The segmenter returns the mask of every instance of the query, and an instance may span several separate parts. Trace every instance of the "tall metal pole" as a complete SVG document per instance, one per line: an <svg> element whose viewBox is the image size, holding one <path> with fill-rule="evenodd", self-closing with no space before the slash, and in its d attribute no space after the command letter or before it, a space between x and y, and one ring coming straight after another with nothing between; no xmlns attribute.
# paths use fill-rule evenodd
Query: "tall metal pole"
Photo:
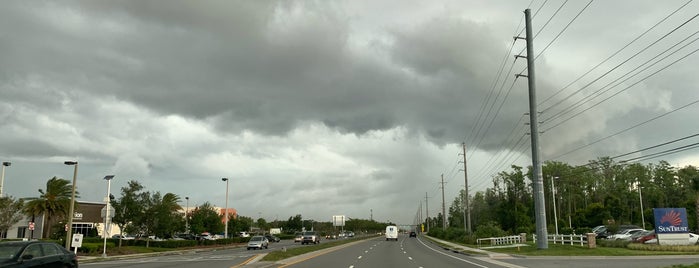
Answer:
<svg viewBox="0 0 699 268"><path fill-rule="evenodd" d="M185 230L188 235L189 233L188 215L189 201L189 197L185 197L186 201L185 218L186 224L185 226L186 230Z"/></svg>
<svg viewBox="0 0 699 268"><path fill-rule="evenodd" d="M526 35L526 42L528 73L529 102L530 128L532 159L532 165L533 169L532 176L535 205L536 224L537 246L538 249L548 249L546 218L542 169L540 159L540 153L537 104L535 78L535 69L534 60L535 56L533 46L533 38L531 20L531 14L530 9L525 9Z"/></svg>
<svg viewBox="0 0 699 268"><path fill-rule="evenodd" d="M9 162L2 162L2 171L0 177L0 197L3 197L4 182L5 174L5 167L9 166L12 164Z"/></svg>
<svg viewBox="0 0 699 268"><path fill-rule="evenodd" d="M468 174L467 170L466 151L466 147L465 143L462 143L463 154L464 170L465 181L464 214L464 219L466 231L466 233L470 235L472 233L471 230L471 211L469 201L469 197Z"/></svg>
<svg viewBox="0 0 699 268"><path fill-rule="evenodd" d="M641 188L640 181L637 182L637 186L639 193L639 199L641 212L642 220L642 228L645 229L645 221L644 216L642 196L642 192Z"/></svg>
<svg viewBox="0 0 699 268"><path fill-rule="evenodd" d="M107 257L106 250L106 243L108 234L107 233L109 218L110 193L111 185L111 179L115 176L113 175L109 175L104 177L104 179L108 181L108 186L107 193L105 201L106 201L105 212L104 224L103 233L103 252L102 257Z"/></svg>
<svg viewBox="0 0 699 268"><path fill-rule="evenodd" d="M224 237L227 238L228 238L228 220L229 222L228 216L229 218L228 211L228 190L229 182L228 184L229 179L227 178L222 178L222 180L226 182L226 196L225 207L226 205L225 212L225 224Z"/></svg>
<svg viewBox="0 0 699 268"><path fill-rule="evenodd" d="M78 161L65 161L64 164L69 165L74 165L74 174L72 184L72 191L69 209L69 214L67 215L68 221L66 228L66 238L65 245L66 249L70 251L71 245L72 226L74 214L75 195L76 189L76 183L78 168Z"/></svg>
<svg viewBox="0 0 699 268"><path fill-rule="evenodd" d="M441 174L441 181L442 199L442 207L443 229L446 230L447 226L446 216L445 203L444 187L444 183L443 174Z"/></svg>
<svg viewBox="0 0 699 268"><path fill-rule="evenodd" d="M559 177L553 177L552 175L551 180L551 187L553 206L553 210L555 222L555 234L557 235L559 234L558 223L557 215L556 202L556 193L554 183L554 179L556 179Z"/></svg>
<svg viewBox="0 0 699 268"><path fill-rule="evenodd" d="M430 221L428 207L428 195L426 191L425 198L425 210L427 222L426 220L426 229L429 234L430 225Z"/></svg>

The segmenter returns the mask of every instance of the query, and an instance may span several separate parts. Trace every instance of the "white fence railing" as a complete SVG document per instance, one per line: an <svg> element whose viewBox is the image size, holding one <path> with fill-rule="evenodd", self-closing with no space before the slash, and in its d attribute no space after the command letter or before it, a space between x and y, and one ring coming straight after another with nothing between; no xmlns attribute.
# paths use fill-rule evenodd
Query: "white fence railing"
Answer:
<svg viewBox="0 0 699 268"><path fill-rule="evenodd" d="M548 234L547 237L547 241L553 243L553 244L572 245L584 245L588 243L587 239L587 235L582 234L578 235L574 234L569 235L557 234L559 235L553 234ZM536 234L533 234L533 241L536 242Z"/></svg>
<svg viewBox="0 0 699 268"><path fill-rule="evenodd" d="M483 242L487 242L486 245L491 246L506 245L513 244L524 243L523 238L522 236L507 236L503 237L497 237L483 238L477 239L478 248L479 246L480 248Z"/></svg>

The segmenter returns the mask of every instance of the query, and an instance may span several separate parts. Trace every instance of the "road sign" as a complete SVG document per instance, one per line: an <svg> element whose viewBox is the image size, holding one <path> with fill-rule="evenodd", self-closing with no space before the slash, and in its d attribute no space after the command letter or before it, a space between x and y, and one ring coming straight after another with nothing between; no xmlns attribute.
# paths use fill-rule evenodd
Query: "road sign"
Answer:
<svg viewBox="0 0 699 268"><path fill-rule="evenodd" d="M35 230L35 223L33 222L29 222L28 225L28 229L32 231Z"/></svg>
<svg viewBox="0 0 699 268"><path fill-rule="evenodd" d="M115 211L114 207L110 206L109 209L109 216L110 220L114 217L115 213ZM106 215L106 206L101 209L101 218L103 218L104 219Z"/></svg>
<svg viewBox="0 0 699 268"><path fill-rule="evenodd" d="M74 235L73 233L73 238L71 242L71 247L78 248L82 246L83 239L83 235L79 233L75 233Z"/></svg>

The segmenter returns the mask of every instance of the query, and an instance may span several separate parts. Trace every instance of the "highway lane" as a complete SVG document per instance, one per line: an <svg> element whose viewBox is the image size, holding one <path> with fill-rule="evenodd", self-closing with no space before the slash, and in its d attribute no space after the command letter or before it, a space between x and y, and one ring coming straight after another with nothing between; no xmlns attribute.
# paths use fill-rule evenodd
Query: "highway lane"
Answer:
<svg viewBox="0 0 699 268"><path fill-rule="evenodd" d="M297 268L336 267L358 268L365 267L413 267L418 268L441 267L471 267L482 268L491 267L495 268L504 267L518 267L514 265L500 266L497 261L479 259L462 254L451 252L426 241L422 238L410 238L406 235L399 235L399 241L387 241L383 238L371 239L321 255L301 260L295 263L281 267Z"/></svg>

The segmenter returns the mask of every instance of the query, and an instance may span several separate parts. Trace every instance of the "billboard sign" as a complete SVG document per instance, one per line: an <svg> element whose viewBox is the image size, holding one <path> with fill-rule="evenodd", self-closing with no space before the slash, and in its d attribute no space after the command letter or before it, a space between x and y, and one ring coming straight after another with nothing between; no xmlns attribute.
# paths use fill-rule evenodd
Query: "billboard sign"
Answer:
<svg viewBox="0 0 699 268"><path fill-rule="evenodd" d="M338 227L342 226L345 226L345 215L335 215L337 216L332 216L333 227L334 226Z"/></svg>
<svg viewBox="0 0 699 268"><path fill-rule="evenodd" d="M653 212L655 220L655 230L657 234L678 233L688 233L689 231L686 210L685 208L654 208Z"/></svg>

